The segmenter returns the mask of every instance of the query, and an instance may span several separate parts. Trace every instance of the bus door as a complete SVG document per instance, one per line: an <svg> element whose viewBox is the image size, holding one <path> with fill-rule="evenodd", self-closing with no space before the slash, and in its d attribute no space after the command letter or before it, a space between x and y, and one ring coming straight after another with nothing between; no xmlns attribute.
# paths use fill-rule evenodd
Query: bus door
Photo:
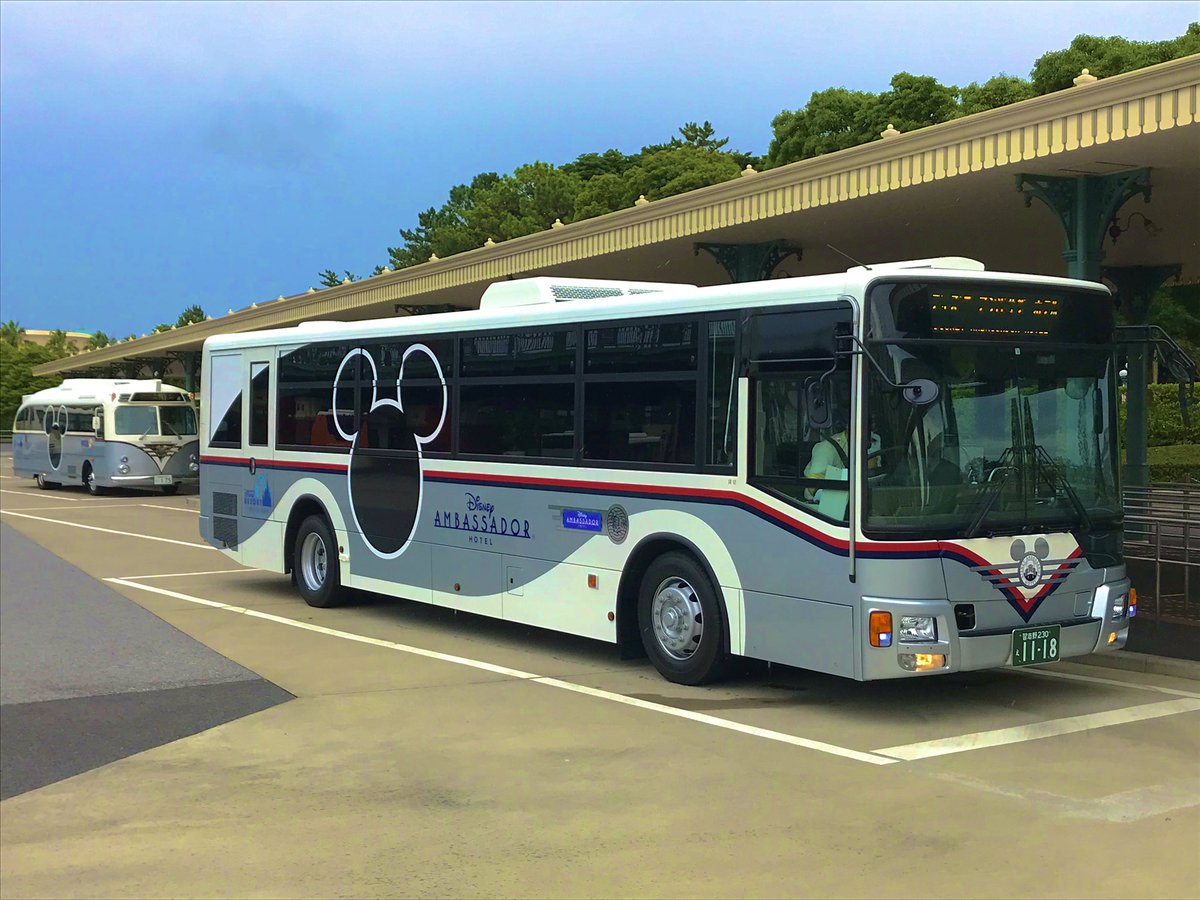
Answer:
<svg viewBox="0 0 1200 900"><path fill-rule="evenodd" d="M245 402L243 445L247 464L241 471L243 475L241 508L243 517L256 520L270 520L275 506L275 497L285 486L273 480L274 443L271 426L271 388L274 348L255 348L244 352L243 379Z"/></svg>
<svg viewBox="0 0 1200 900"><path fill-rule="evenodd" d="M201 410L201 430L208 449L202 460L201 473L201 505L202 529L211 528L212 542L241 560L240 548L250 523L242 519L247 464L245 430L247 368L244 363L242 351L225 351L211 354L204 376Z"/></svg>

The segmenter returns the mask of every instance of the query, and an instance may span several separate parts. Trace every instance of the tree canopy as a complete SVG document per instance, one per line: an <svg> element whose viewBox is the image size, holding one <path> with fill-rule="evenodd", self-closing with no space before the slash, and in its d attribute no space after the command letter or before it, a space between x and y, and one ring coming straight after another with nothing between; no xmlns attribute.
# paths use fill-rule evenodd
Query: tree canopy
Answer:
<svg viewBox="0 0 1200 900"><path fill-rule="evenodd" d="M749 164L761 170L876 141L889 126L905 133L1070 87L1084 67L1098 77L1108 77L1187 55L1200 53L1200 23L1191 23L1183 35L1161 42L1138 42L1119 37L1077 36L1066 49L1048 52L1036 60L1028 78L1001 73L982 82L959 86L941 84L932 76L901 72L892 77L887 90L877 93L840 86L813 92L805 105L781 111L772 122L772 138L765 156L730 149L711 122L686 121L672 138L629 155L617 149L584 153L562 166L539 160L516 167L510 175L487 171L449 190L446 202L417 214L415 226L400 229L401 243L387 248L388 268L400 269L445 257L544 230L557 221L568 224L628 208L642 196L651 201L733 179ZM360 278L349 270L319 272L320 284L331 287Z"/></svg>

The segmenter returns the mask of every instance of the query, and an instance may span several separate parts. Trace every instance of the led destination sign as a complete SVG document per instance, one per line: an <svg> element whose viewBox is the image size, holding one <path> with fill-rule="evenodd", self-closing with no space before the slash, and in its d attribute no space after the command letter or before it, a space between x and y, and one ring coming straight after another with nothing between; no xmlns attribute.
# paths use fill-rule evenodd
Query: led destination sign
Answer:
<svg viewBox="0 0 1200 900"><path fill-rule="evenodd" d="M1060 297L1037 295L1012 294L931 292L929 306L932 331L936 336L945 334L1050 337L1065 301Z"/></svg>
<svg viewBox="0 0 1200 900"><path fill-rule="evenodd" d="M872 309L870 336L877 339L952 339L1012 341L1038 340L1072 343L1108 343L1112 338L1114 304L1110 294L1094 291L982 282L916 282L882 283L873 287L869 298Z"/></svg>

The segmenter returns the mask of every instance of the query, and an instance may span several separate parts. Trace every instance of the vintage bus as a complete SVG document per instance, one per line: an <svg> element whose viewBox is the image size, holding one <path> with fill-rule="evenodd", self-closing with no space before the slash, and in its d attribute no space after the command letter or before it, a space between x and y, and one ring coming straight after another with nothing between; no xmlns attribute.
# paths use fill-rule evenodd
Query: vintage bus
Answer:
<svg viewBox="0 0 1200 900"><path fill-rule="evenodd" d="M32 476L42 489L66 485L83 485L95 496L111 488L140 488L174 494L182 484L197 484L199 467L196 406L186 392L157 380L65 379L61 385L24 396L13 423L13 466L16 475Z"/></svg>
<svg viewBox="0 0 1200 900"><path fill-rule="evenodd" d="M946 258L858 267L839 274L710 287L540 278L491 284L475 311L348 323L314 322L295 328L209 338L204 347L201 416L201 529L203 538L243 564L290 575L300 595L312 606L334 606L347 586L614 642L626 653L645 652L665 678L690 685L717 679L739 655L865 680L1043 663L1124 646L1135 600L1122 558L1112 297L1102 284L988 271L970 259Z"/></svg>

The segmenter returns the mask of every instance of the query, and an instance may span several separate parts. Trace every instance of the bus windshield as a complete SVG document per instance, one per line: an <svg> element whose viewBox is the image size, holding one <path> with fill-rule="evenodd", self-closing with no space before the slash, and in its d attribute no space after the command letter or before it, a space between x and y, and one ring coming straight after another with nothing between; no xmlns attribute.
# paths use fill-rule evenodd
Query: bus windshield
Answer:
<svg viewBox="0 0 1200 900"><path fill-rule="evenodd" d="M117 406L114 412L115 433L124 436L164 436L173 437L192 436L197 434L197 424L194 409L188 405L170 406L138 405Z"/></svg>
<svg viewBox="0 0 1200 900"><path fill-rule="evenodd" d="M872 342L870 353L893 382L927 377L938 385L937 399L927 405L911 404L873 368L869 367L866 409L872 438L864 482L864 531L882 537L972 537L1114 527L1122 515L1117 483L1115 376L1112 346L1106 342L1067 343L1053 325L1035 339L1023 324L988 332L987 339L925 337ZM1059 298L1061 313L1069 314L1071 298ZM1105 333L1103 324L1092 332L1098 339Z"/></svg>

